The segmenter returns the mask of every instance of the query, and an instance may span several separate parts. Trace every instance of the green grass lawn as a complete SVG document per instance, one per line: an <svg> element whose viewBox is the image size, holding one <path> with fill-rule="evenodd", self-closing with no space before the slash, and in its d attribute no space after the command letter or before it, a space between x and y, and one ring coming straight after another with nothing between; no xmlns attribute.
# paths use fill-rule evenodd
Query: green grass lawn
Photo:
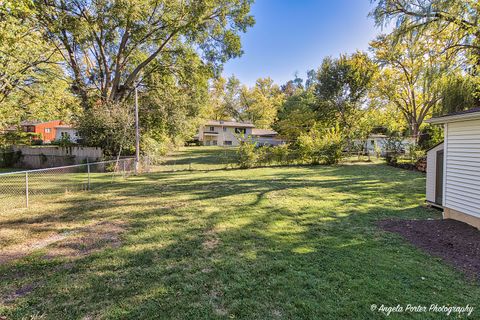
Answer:
<svg viewBox="0 0 480 320"><path fill-rule="evenodd" d="M479 285L453 268L413 247L398 236L378 230L374 222L383 219L417 219L440 218L439 212L423 208L425 177L420 174L375 163L337 166L283 167L237 170L158 172L121 181L99 192L81 193L59 197L49 205L0 215L0 249L20 246L23 240L60 234L72 236L101 221L119 226L95 243L56 243L56 250L70 252L65 255L53 255L51 246L40 248L25 257L0 265L0 314L12 320L41 315L46 319L385 319L384 315L370 310L370 305L468 305L477 307L480 296ZM431 313L393 314L388 318L442 319L442 315ZM470 318L480 318L479 309Z"/></svg>
<svg viewBox="0 0 480 320"><path fill-rule="evenodd" d="M193 170L214 170L237 167L237 147L197 146L195 147L184 147L166 156L161 165L155 167L156 171L170 171Z"/></svg>

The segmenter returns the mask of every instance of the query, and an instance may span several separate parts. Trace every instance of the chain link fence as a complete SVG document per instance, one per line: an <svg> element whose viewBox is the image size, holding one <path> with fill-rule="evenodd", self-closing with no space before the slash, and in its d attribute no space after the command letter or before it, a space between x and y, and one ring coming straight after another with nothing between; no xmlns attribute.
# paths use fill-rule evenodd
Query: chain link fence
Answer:
<svg viewBox="0 0 480 320"><path fill-rule="evenodd" d="M82 164L42 169L1 173L0 176L0 212L16 208L28 207L36 202L39 202L52 195L58 195L67 193L97 189L101 187L126 178L135 173L135 158L124 158L122 159ZM138 168L139 172L148 172L149 168L148 157L140 162Z"/></svg>

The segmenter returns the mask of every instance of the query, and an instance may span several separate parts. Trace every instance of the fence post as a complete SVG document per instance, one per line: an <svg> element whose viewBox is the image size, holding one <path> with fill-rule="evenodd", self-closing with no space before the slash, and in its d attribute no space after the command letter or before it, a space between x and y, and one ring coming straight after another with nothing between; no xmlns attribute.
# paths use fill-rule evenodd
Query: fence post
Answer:
<svg viewBox="0 0 480 320"><path fill-rule="evenodd" d="M87 186L87 190L90 190L91 186L90 185L90 164L91 163L87 162L87 175L88 179Z"/></svg>
<svg viewBox="0 0 480 320"><path fill-rule="evenodd" d="M29 205L29 187L28 172L26 172L25 175L25 192L26 206L28 209Z"/></svg>

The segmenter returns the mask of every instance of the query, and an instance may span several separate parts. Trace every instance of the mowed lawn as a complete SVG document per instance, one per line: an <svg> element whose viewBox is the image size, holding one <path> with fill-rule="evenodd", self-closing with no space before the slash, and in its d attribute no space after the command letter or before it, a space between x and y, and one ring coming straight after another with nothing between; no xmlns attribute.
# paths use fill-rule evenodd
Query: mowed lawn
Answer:
<svg viewBox="0 0 480 320"><path fill-rule="evenodd" d="M382 164L357 164L337 166L284 167L237 170L161 172L135 177L96 192L75 194L56 198L50 205L0 215L0 249L19 248L26 239L49 238L53 242L44 246L27 245L33 252L0 265L0 314L12 320L36 316L46 319L384 319L386 315L371 311L371 304L392 306L409 304L468 305L478 307L480 288L477 283L443 262L413 247L398 236L377 229L375 222L384 219L417 219L440 218L440 213L423 207L425 177L421 174L388 167ZM434 313L394 314L388 318L440 319L443 315ZM480 310L475 310L472 318L480 318Z"/></svg>

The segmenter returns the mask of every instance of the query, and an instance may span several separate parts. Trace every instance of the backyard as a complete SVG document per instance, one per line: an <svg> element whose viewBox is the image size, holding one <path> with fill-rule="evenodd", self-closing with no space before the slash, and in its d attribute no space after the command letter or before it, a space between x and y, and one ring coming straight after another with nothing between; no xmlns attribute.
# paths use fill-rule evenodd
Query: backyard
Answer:
<svg viewBox="0 0 480 320"><path fill-rule="evenodd" d="M389 167L381 163L349 163L336 166L308 166L202 171L155 172L119 181L96 192L75 193L59 196L29 209L20 209L0 214L0 315L10 319L37 317L47 319L150 319L155 318L188 319L238 318L243 319L290 318L353 319L383 319L386 315L371 310L372 305L475 305L480 295L480 288L475 280L442 261L410 245L398 235L377 228L377 221L387 219L438 219L441 213L423 207L425 179L423 174ZM180 152L175 163L192 163L193 169L214 165L218 149L193 148ZM437 319L443 316L433 313L390 315L423 319Z"/></svg>

